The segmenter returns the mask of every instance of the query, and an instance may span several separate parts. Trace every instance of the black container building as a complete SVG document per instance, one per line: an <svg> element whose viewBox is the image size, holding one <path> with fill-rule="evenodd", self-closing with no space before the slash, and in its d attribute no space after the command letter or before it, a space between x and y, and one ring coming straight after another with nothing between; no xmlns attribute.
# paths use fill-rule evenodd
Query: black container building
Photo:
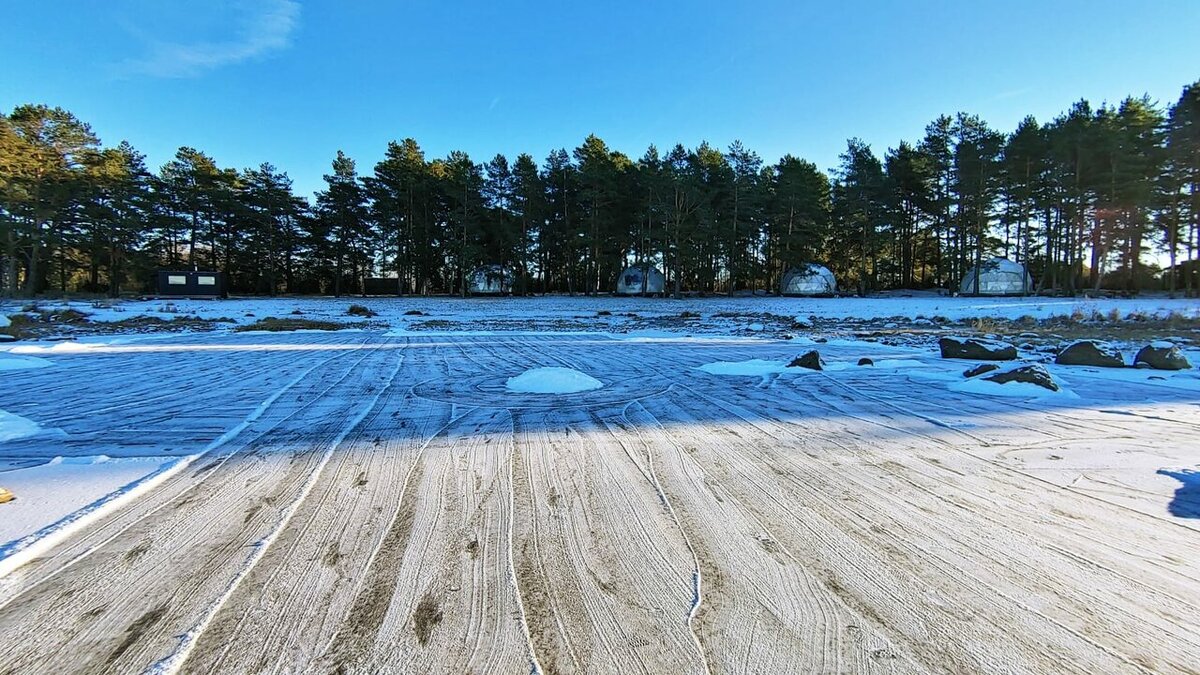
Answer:
<svg viewBox="0 0 1200 675"><path fill-rule="evenodd" d="M157 294L160 297L193 298L213 298L226 296L223 277L220 272L184 271L158 271Z"/></svg>

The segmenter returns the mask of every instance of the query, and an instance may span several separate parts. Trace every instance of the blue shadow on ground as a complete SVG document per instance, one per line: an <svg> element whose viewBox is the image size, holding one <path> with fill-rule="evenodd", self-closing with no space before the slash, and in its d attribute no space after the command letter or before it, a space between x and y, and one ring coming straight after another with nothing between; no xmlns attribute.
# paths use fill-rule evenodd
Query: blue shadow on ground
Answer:
<svg viewBox="0 0 1200 675"><path fill-rule="evenodd" d="M1160 469L1156 473L1173 478L1183 483L1176 491L1173 499L1168 505L1169 512L1174 516L1184 518L1200 518L1200 471L1188 469L1176 470Z"/></svg>

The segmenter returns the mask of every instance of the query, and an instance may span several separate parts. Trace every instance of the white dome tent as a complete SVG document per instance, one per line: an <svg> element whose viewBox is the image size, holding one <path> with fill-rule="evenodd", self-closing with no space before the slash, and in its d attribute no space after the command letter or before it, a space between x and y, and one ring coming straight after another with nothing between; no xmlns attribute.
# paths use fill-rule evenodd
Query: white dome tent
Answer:
<svg viewBox="0 0 1200 675"><path fill-rule="evenodd" d="M474 295L503 295L511 293L513 284L513 274L500 265L487 265L477 268L472 274L469 281L469 292Z"/></svg>
<svg viewBox="0 0 1200 675"><path fill-rule="evenodd" d="M665 290L665 278L662 272L650 265L627 267L618 277L615 292L619 295L662 295Z"/></svg>
<svg viewBox="0 0 1200 675"><path fill-rule="evenodd" d="M978 271L978 288L976 288L976 268L971 268L961 281L959 292L964 295L989 295L993 296L1010 295L1024 295L1033 291L1033 280L1023 265L1003 257L994 257L983 262Z"/></svg>
<svg viewBox="0 0 1200 675"><path fill-rule="evenodd" d="M784 274L781 286L781 295L790 296L831 296L837 294L837 286L836 279L829 269L821 265L813 263L808 263L791 268Z"/></svg>

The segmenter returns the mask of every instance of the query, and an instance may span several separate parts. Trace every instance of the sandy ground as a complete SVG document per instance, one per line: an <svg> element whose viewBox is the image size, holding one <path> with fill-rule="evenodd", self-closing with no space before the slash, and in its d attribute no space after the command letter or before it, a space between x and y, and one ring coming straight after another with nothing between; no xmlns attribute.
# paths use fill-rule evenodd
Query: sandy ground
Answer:
<svg viewBox="0 0 1200 675"><path fill-rule="evenodd" d="M738 376L708 374L697 366L720 361L789 359L799 350L785 341L678 339L627 341L592 335L401 336L367 333L199 335L45 355L55 366L6 374L0 407L66 433L4 448L8 455L200 456L138 498L113 509L0 579L0 673L55 672L772 672L1195 672L1200 659L1200 521L1180 507L1180 482L1158 470L1195 465L1199 419L1194 374L1177 380L1113 379L1086 369L1057 374L1078 397L1032 400L955 392L918 370L962 370L916 350L847 344L822 345L827 360L854 361L861 356L921 360L926 366ZM504 382L528 368L574 367L604 382L603 388L568 395L512 393Z"/></svg>

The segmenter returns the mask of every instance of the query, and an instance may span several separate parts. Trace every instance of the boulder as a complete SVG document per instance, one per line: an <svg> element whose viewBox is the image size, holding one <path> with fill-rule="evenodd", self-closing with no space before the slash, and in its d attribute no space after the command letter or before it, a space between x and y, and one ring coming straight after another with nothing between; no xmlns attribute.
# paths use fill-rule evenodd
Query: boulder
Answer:
<svg viewBox="0 0 1200 675"><path fill-rule="evenodd" d="M1017 358L1017 351L1015 347L1005 342L976 338L950 337L944 337L939 340L939 347L943 358L979 360L1013 360Z"/></svg>
<svg viewBox="0 0 1200 675"><path fill-rule="evenodd" d="M789 368L800 367L815 370L823 370L823 361L817 350L812 350L792 360L788 365Z"/></svg>
<svg viewBox="0 0 1200 675"><path fill-rule="evenodd" d="M1154 342L1138 351L1134 361L1134 366L1145 365L1153 369L1164 370L1185 370L1191 368L1191 364L1177 346L1169 342Z"/></svg>
<svg viewBox="0 0 1200 675"><path fill-rule="evenodd" d="M1030 364L1021 366L1008 370L987 375L984 379L1002 384L1009 382L1023 382L1033 384L1052 391L1059 391L1060 388L1051 375L1043 366L1036 364Z"/></svg>
<svg viewBox="0 0 1200 675"><path fill-rule="evenodd" d="M988 363L990 364L981 364L965 371L964 372L964 377L969 378L975 377L992 371L999 370L999 365Z"/></svg>
<svg viewBox="0 0 1200 675"><path fill-rule="evenodd" d="M1096 340L1082 340L1071 343L1060 350L1054 362L1061 365L1072 365L1119 368L1125 367L1123 355L1120 351L1107 342Z"/></svg>
<svg viewBox="0 0 1200 675"><path fill-rule="evenodd" d="M874 361L868 357L860 358L857 364L859 366L874 366Z"/></svg>

